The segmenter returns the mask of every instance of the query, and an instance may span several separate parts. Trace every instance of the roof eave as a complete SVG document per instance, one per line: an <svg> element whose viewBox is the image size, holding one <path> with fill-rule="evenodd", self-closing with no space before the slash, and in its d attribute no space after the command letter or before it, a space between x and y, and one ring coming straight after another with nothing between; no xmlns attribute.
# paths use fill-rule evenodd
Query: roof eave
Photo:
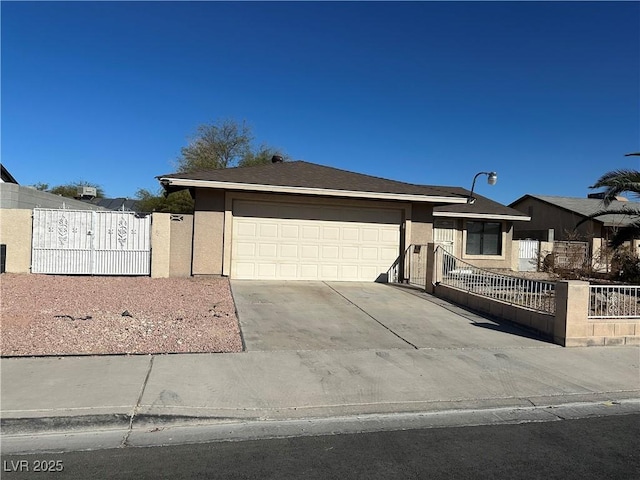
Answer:
<svg viewBox="0 0 640 480"><path fill-rule="evenodd" d="M17 180L13 176L6 168L3 164L0 164L1 173L2 179L3 182L8 183L18 184Z"/></svg>
<svg viewBox="0 0 640 480"><path fill-rule="evenodd" d="M159 181L165 189L196 188L208 188L229 190L277 193L286 193L306 195L327 196L362 198L384 200L396 200L417 202L434 203L464 204L468 201L465 197L432 196L429 195L358 191L304 187L242 183L219 181L184 179L169 177L159 177Z"/></svg>
<svg viewBox="0 0 640 480"><path fill-rule="evenodd" d="M495 220L523 221L530 221L531 217L527 216L523 216L503 214L475 213L454 212L438 211L434 211L432 216L436 217L468 218L486 219Z"/></svg>

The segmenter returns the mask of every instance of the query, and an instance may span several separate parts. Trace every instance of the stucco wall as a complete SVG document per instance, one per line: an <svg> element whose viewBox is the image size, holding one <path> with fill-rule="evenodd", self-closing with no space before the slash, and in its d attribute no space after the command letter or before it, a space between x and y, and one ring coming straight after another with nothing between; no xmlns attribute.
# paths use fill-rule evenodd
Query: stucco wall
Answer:
<svg viewBox="0 0 640 480"><path fill-rule="evenodd" d="M152 250L151 259L151 276L154 278L165 278L170 276L170 248L171 242L170 219L169 221L170 214L166 213L152 213L151 236L151 246Z"/></svg>
<svg viewBox="0 0 640 480"><path fill-rule="evenodd" d="M413 203L411 211L411 234L407 242L407 246L410 244L423 245L433 242L433 205L421 203Z"/></svg>
<svg viewBox="0 0 640 480"><path fill-rule="evenodd" d="M512 240L511 253L510 270L514 271L519 271L520 268L519 263L519 252L520 244L519 240Z"/></svg>
<svg viewBox="0 0 640 480"><path fill-rule="evenodd" d="M171 239L170 250L170 277L187 277L191 275L192 245L193 221L193 215L179 214L181 215L171 215L170 222Z"/></svg>
<svg viewBox="0 0 640 480"><path fill-rule="evenodd" d="M193 218L193 252L192 275L221 275L223 264L223 249L225 218L225 193L221 191L202 189L195 189L195 212Z"/></svg>
<svg viewBox="0 0 640 480"><path fill-rule="evenodd" d="M0 209L0 244L6 244L6 272L13 273L29 273L31 264L32 213L32 210L22 209Z"/></svg>

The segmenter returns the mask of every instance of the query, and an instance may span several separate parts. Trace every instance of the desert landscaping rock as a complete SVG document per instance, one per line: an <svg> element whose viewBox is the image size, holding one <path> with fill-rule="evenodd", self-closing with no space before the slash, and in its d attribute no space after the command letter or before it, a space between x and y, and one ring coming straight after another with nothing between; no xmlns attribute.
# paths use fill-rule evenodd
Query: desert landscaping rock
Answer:
<svg viewBox="0 0 640 480"><path fill-rule="evenodd" d="M192 352L242 352L240 333L228 279L215 277L154 279L147 277L102 277L14 274L2 274L0 278L1 286L1 356L181 353Z"/></svg>

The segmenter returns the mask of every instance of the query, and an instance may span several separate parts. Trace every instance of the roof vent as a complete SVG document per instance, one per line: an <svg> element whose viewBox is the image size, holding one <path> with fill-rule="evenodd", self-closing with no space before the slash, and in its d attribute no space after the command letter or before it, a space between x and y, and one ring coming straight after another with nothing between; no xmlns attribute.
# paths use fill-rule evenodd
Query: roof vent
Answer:
<svg viewBox="0 0 640 480"><path fill-rule="evenodd" d="M284 161L283 157L279 155L274 155L271 160L273 164L278 163L283 163Z"/></svg>

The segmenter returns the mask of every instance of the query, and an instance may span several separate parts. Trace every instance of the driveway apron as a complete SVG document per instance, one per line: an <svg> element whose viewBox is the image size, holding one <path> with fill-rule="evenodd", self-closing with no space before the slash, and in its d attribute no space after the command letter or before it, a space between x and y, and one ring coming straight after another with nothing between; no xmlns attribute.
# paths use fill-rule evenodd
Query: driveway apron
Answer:
<svg viewBox="0 0 640 480"><path fill-rule="evenodd" d="M515 348L552 346L517 326L497 322L455 306L429 295L383 284L358 282L324 282L231 280L231 284L245 345L248 351L299 350L457 348Z"/></svg>

